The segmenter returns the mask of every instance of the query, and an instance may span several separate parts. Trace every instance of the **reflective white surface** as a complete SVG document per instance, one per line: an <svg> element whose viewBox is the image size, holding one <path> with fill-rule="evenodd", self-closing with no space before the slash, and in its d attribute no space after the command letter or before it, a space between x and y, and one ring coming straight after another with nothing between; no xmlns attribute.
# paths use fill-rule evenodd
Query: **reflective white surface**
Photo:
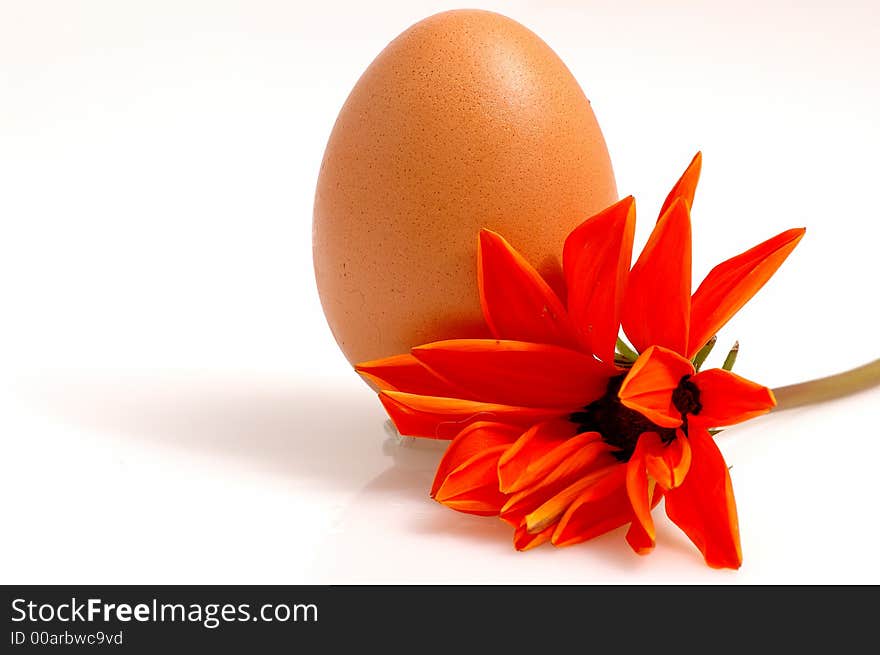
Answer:
<svg viewBox="0 0 880 655"><path fill-rule="evenodd" d="M316 582L513 582L538 583L641 582L864 582L880 580L871 544L877 535L873 520L874 461L880 449L863 422L876 414L877 392L821 407L772 415L729 430L718 438L730 466L740 514L745 563L738 573L711 571L681 533L656 509L659 544L648 558L631 554L619 530L587 544L563 549L547 546L522 554L511 548L511 529L500 521L455 513L430 500L427 494L442 450L435 442L399 445L384 429L382 413L370 394L352 380L307 389L281 376L162 373L117 375L91 373L19 381L16 390L4 389L3 518L10 538L3 540L2 579L6 582ZM860 448L855 456L845 451L847 445Z"/></svg>
<svg viewBox="0 0 880 655"><path fill-rule="evenodd" d="M504 523L454 513L427 498L440 449L389 444L382 408L337 351L320 311L311 271L310 218L315 179L326 139L348 90L379 50L410 23L450 5L436 2L302 3L300 2L6 3L0 6L0 391L0 580L5 583L606 582L880 582L876 488L878 392L827 405L770 416L726 431L718 440L732 470L746 559L740 572L713 572L658 508L658 547L648 558L632 555L618 531L583 546L516 553ZM809 233L781 272L719 336L719 350L739 338L738 372L774 386L835 372L878 357L876 152L880 149L880 42L874 2L826 3L793 10L788 3L598 2L486 3L531 27L561 54L590 97L609 144L621 193L638 196L637 246L644 242L660 201L698 147L704 151L704 175L694 208L694 283L719 261L789 227L806 224Z"/></svg>

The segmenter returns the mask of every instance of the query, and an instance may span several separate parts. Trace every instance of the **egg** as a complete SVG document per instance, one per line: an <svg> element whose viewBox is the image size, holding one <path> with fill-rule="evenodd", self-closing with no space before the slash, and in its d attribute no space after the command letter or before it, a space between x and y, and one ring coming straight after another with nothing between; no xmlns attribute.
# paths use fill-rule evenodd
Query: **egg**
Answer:
<svg viewBox="0 0 880 655"><path fill-rule="evenodd" d="M500 233L560 292L562 284L560 257L565 236L574 226L618 199L606 143L587 98L569 70L545 42L521 24L494 12L458 10L434 15L410 27L390 43L367 68L344 103L329 138L318 178L313 215L313 252L315 276L323 310L337 343L351 364L406 352L415 345L442 339L489 336L481 315L476 270L478 232L485 227Z"/></svg>

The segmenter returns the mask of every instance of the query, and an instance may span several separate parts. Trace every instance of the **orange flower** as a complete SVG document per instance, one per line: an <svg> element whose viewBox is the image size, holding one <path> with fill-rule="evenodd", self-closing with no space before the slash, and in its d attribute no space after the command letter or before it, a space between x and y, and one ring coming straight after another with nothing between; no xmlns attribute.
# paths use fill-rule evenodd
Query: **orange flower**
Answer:
<svg viewBox="0 0 880 655"><path fill-rule="evenodd" d="M358 365L357 370L380 389L380 399L401 434L453 440L438 467L431 495L442 504L463 512L500 517L515 527L514 544L526 550L549 540L558 546L581 542L628 523L627 542L640 554L654 546L654 525L649 511L665 496L668 515L695 543L711 566L737 567L741 563L735 508L726 465L707 429L737 422L770 410L775 402L769 390L722 370L698 372L690 361L719 328L763 286L802 237L804 230L789 230L717 266L691 296L690 213L701 164L699 153L666 199L654 231L635 265L630 269L635 219L634 198L625 198L577 227L565 241L562 259L567 291L564 303L538 273L500 236L485 229L478 235L478 279L483 315L495 339L459 339L422 345L405 354ZM621 326L641 356L634 362L614 352Z"/></svg>

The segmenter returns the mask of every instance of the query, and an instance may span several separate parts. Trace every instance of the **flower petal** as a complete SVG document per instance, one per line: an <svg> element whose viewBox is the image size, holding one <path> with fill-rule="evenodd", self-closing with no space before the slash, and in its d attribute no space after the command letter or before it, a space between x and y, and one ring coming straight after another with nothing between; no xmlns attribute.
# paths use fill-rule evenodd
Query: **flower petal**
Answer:
<svg viewBox="0 0 880 655"><path fill-rule="evenodd" d="M573 410L588 404L603 394L613 369L598 362L591 356L558 346L514 341L471 339L459 339L432 343L413 348L413 356L439 376L464 390L466 397L481 401L529 407L555 407Z"/></svg>
<svg viewBox="0 0 880 655"><path fill-rule="evenodd" d="M681 354L686 354L690 319L691 285L691 236L689 210L685 201L678 197L660 218L638 260L630 273L622 313L623 328L636 350L642 352L652 345L663 346Z"/></svg>
<svg viewBox="0 0 880 655"><path fill-rule="evenodd" d="M692 462L687 476L680 486L666 492L666 512L670 519L680 527L702 553L708 565L715 568L739 568L742 558L735 501L727 466L714 441L707 431L692 426L689 431L689 439L693 454Z"/></svg>
<svg viewBox="0 0 880 655"><path fill-rule="evenodd" d="M549 541L555 526L552 525L542 531L535 534L529 533L524 518L515 529L514 538L514 545L517 550L524 551L531 549Z"/></svg>
<svg viewBox="0 0 880 655"><path fill-rule="evenodd" d="M652 492L645 467L644 456L643 435L640 439L632 456L626 466L626 489L635 517L634 521L639 523L647 538L653 544L655 537L654 524L651 515L651 500Z"/></svg>
<svg viewBox="0 0 880 655"><path fill-rule="evenodd" d="M470 425L462 430L451 442L438 466L431 491L431 497L435 496L438 490L450 473L474 456L492 448L503 445L509 445L516 441L522 433L522 429L515 426L500 423L486 422L478 422Z"/></svg>
<svg viewBox="0 0 880 655"><path fill-rule="evenodd" d="M645 441L644 450L644 462L647 471L658 483L663 489L670 489L679 486L684 479L691 464L692 454L687 438L679 428L674 440L669 443L664 443L656 433L647 433L641 436L639 444Z"/></svg>
<svg viewBox="0 0 880 655"><path fill-rule="evenodd" d="M514 521L518 521L573 485L599 471L621 466L620 462L612 455L612 448L603 442L597 433L583 433L560 443L554 449L545 451L539 458L530 462L518 479L514 481L517 491L511 492L504 486L500 487L510 494L501 512L502 517Z"/></svg>
<svg viewBox="0 0 880 655"><path fill-rule="evenodd" d="M552 344L573 347L576 343L565 308L554 291L529 263L499 235L489 230L484 229L480 231L478 253L478 282L481 304L485 320L495 338Z"/></svg>
<svg viewBox="0 0 880 655"><path fill-rule="evenodd" d="M677 198L681 197L686 203L689 211L691 210L696 190L700 175L702 162L702 156L701 152L697 152L686 170L670 192L665 201L659 214L661 217L668 210Z"/></svg>
<svg viewBox="0 0 880 655"><path fill-rule="evenodd" d="M619 487L624 486L625 466L616 463L597 470L579 479L556 494L525 517L528 531L534 533L542 531L550 525L556 523L574 501L580 499L595 500L606 496ZM554 545L557 540L553 539Z"/></svg>
<svg viewBox="0 0 880 655"><path fill-rule="evenodd" d="M361 363L355 366L356 371L380 390L390 390L430 396L464 397L463 392L425 367L414 357L410 353Z"/></svg>
<svg viewBox="0 0 880 655"><path fill-rule="evenodd" d="M775 397L770 389L722 369L708 369L693 376L692 381L700 390L701 411L690 418L690 423L697 423L705 427L717 427L735 424L769 412L776 404Z"/></svg>
<svg viewBox="0 0 880 655"><path fill-rule="evenodd" d="M786 231L716 266L706 277L693 295L692 303L688 358L692 356L753 297L772 276L800 241L805 232L805 228L794 228Z"/></svg>
<svg viewBox="0 0 880 655"><path fill-rule="evenodd" d="M653 345L640 356L625 378L617 395L623 405L638 412L661 427L677 427L682 424L681 414L673 404L673 393L684 376L693 375L694 371L692 363L671 350Z"/></svg>
<svg viewBox="0 0 880 655"><path fill-rule="evenodd" d="M431 397L392 391L384 391L379 394L380 400L400 433L404 435L441 439L451 439L469 424L479 421L496 421L518 426L524 429L536 423L558 415L560 410L538 409L488 403L451 398Z"/></svg>
<svg viewBox="0 0 880 655"><path fill-rule="evenodd" d="M512 494L528 489L537 490L571 478L590 467L601 458L606 465L611 463L608 446L597 432L584 432L566 440L539 458L530 462L521 474L505 491Z"/></svg>
<svg viewBox="0 0 880 655"><path fill-rule="evenodd" d="M488 448L476 454L461 464L448 475L434 494L434 499L446 506L461 512L486 516L493 516L498 514L506 499L506 495L499 491L497 481L497 460L507 447L507 444Z"/></svg>
<svg viewBox="0 0 880 655"><path fill-rule="evenodd" d="M656 542L655 538L646 532L641 522L637 520L633 520L626 534L625 539L635 553L641 555L645 555L649 553L654 549Z"/></svg>
<svg viewBox="0 0 880 655"><path fill-rule="evenodd" d="M528 429L500 458L498 467L500 487L503 491L507 492L512 484L518 479L532 461L536 461L545 454L576 434L577 426L566 418L555 418L537 424Z"/></svg>
<svg viewBox="0 0 880 655"><path fill-rule="evenodd" d="M626 534L626 540L635 553L641 555L645 555L651 552L655 546L655 537L647 533L642 523L638 520L633 520ZM653 488L651 507L656 507L663 495L662 488L652 480L649 483L649 489Z"/></svg>
<svg viewBox="0 0 880 655"><path fill-rule="evenodd" d="M551 541L555 546L560 547L576 544L604 534L633 520L633 511L625 488L624 473L625 467L621 466L618 474L606 476L602 488L588 489L571 503L556 525Z"/></svg>
<svg viewBox="0 0 880 655"><path fill-rule="evenodd" d="M565 243L563 254L563 264L568 289L567 304L570 319L583 349L605 362L613 363L615 345L620 325L620 315L631 260L635 223L635 200L629 196L587 220L570 233Z"/></svg>

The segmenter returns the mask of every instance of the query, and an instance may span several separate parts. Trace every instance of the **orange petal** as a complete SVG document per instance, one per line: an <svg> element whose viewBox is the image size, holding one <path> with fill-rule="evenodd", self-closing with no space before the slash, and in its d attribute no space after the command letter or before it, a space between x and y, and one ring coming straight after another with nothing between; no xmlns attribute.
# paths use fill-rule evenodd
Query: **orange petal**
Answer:
<svg viewBox="0 0 880 655"><path fill-rule="evenodd" d="M640 521L635 520L631 522L625 537L627 542L635 553L641 555L645 555L653 551L656 543L655 538L647 533Z"/></svg>
<svg viewBox="0 0 880 655"><path fill-rule="evenodd" d="M461 464L446 476L434 495L435 500L457 511L485 516L497 516L507 497L498 489L497 474L497 460L508 446L504 444L486 449L476 454Z"/></svg>
<svg viewBox="0 0 880 655"><path fill-rule="evenodd" d="M639 446L644 442L644 461L647 472L654 478L663 489L670 489L679 486L684 479L691 464L692 454L687 438L679 428L674 440L669 443L664 443L656 433L646 433L640 437Z"/></svg>
<svg viewBox="0 0 880 655"><path fill-rule="evenodd" d="M566 440L539 458L530 462L521 474L505 491L512 494L528 489L537 490L554 484L563 480L568 480L589 468L601 458L606 465L612 461L605 456L609 456L609 447L597 432L584 432Z"/></svg>
<svg viewBox="0 0 880 655"><path fill-rule="evenodd" d="M651 515L651 498L653 489L649 489L649 482L643 457L645 448L642 443L644 435L640 439L632 456L626 466L626 489L635 517L634 523L638 522L647 538L653 544L655 537L654 524Z"/></svg>
<svg viewBox="0 0 880 655"><path fill-rule="evenodd" d="M465 397L462 391L429 370L410 354L405 354L361 363L355 366L356 371L373 384L380 390L390 390L430 396Z"/></svg>
<svg viewBox="0 0 880 655"><path fill-rule="evenodd" d="M742 558L736 510L732 487L727 467L721 454L712 438L706 430L690 426L689 439L693 454L692 462L687 476L680 486L666 492L666 512L670 519L680 527L702 553L708 565L717 568L739 568Z"/></svg>
<svg viewBox="0 0 880 655"><path fill-rule="evenodd" d="M701 411L688 420L706 427L717 427L735 424L769 412L776 404L775 397L770 389L722 369L708 369L693 376L692 381L700 390Z"/></svg>
<svg viewBox="0 0 880 655"><path fill-rule="evenodd" d="M610 494L616 489L624 485L625 471L625 466L617 463L597 470L579 479L552 497L525 517L529 532L536 533L542 531L552 524L556 523L574 501L580 499L586 499L594 501Z"/></svg>
<svg viewBox="0 0 880 655"><path fill-rule="evenodd" d="M696 189L700 176L702 161L702 153L698 151L682 176L674 186L667 197L662 207L659 215L662 216L671 206L677 198L681 197L686 202L689 212L692 207Z"/></svg>
<svg viewBox="0 0 880 655"><path fill-rule="evenodd" d="M461 431L451 442L438 466L431 492L432 497L436 496L437 491L452 471L456 469L474 456L494 447L511 444L522 434L522 429L514 426L499 423L485 422L478 422L472 424Z"/></svg>
<svg viewBox="0 0 880 655"><path fill-rule="evenodd" d="M510 494L501 512L502 517L514 521L518 521L579 481L611 467L621 467L620 462L611 454L612 448L606 444L593 432L584 436L579 435L559 444L553 450L549 449L525 468L519 478L513 482L519 490ZM509 490L502 483L502 490Z"/></svg>
<svg viewBox="0 0 880 655"><path fill-rule="evenodd" d="M617 395L623 405L640 413L654 423L663 427L677 427L682 424L681 414L672 403L673 393L683 377L694 374L693 364L676 353L665 348L652 346L640 356L625 378Z"/></svg>
<svg viewBox="0 0 880 655"><path fill-rule="evenodd" d="M558 346L525 342L475 339L461 339L430 343L413 349L414 357L441 377L464 390L468 397L480 401L529 407L555 407L575 410L588 404L603 394L613 370L588 355Z"/></svg>
<svg viewBox="0 0 880 655"><path fill-rule="evenodd" d="M584 350L595 355L604 362L613 363L615 346L620 326L620 314L631 260L635 222L635 200L629 196L584 222L566 238L563 254L563 262L568 291L567 303L570 319Z"/></svg>
<svg viewBox="0 0 880 655"><path fill-rule="evenodd" d="M551 539L554 545L560 547L576 544L604 534L633 520L633 511L625 487L623 466L620 466L620 474L608 477L608 484L601 495L596 495L587 490L570 505L557 524Z"/></svg>
<svg viewBox="0 0 880 655"><path fill-rule="evenodd" d="M645 529L641 521L634 519L631 523L626 535L626 540L635 553L642 555L650 553L654 549L655 543L655 538L653 534L648 534ZM651 480L649 482L649 489L653 488L651 507L655 507L659 502L663 495L662 488Z"/></svg>
<svg viewBox="0 0 880 655"><path fill-rule="evenodd" d="M484 229L480 231L478 253L478 282L481 304L485 320L495 338L553 344L571 347L576 343L565 308L553 290L529 263L499 235L489 230Z"/></svg>
<svg viewBox="0 0 880 655"><path fill-rule="evenodd" d="M691 357L753 297L772 276L797 245L805 233L805 228L794 228L786 231L716 266L706 277L693 295L688 357Z"/></svg>
<svg viewBox="0 0 880 655"><path fill-rule="evenodd" d="M686 354L690 319L691 285L691 236L689 212L685 201L679 197L660 218L638 260L630 273L622 315L623 328L636 350L642 352L652 345L663 346L681 354Z"/></svg>
<svg viewBox="0 0 880 655"><path fill-rule="evenodd" d="M510 486L518 479L532 461L536 461L542 456L577 433L577 426L567 419L557 418L534 425L524 433L502 456L499 461L499 474L500 488L505 491L509 491Z"/></svg>
<svg viewBox="0 0 880 655"><path fill-rule="evenodd" d="M554 526L550 526L544 530L535 534L529 533L524 519L515 529L514 538L514 545L517 550L524 551L534 548L548 541L553 533Z"/></svg>
<svg viewBox="0 0 880 655"><path fill-rule="evenodd" d="M379 394L380 400L400 433L406 435L442 439L451 439L469 424L479 421L496 421L518 426L525 429L536 423L558 415L559 410L529 408L449 398L423 396L392 391L384 391Z"/></svg>

